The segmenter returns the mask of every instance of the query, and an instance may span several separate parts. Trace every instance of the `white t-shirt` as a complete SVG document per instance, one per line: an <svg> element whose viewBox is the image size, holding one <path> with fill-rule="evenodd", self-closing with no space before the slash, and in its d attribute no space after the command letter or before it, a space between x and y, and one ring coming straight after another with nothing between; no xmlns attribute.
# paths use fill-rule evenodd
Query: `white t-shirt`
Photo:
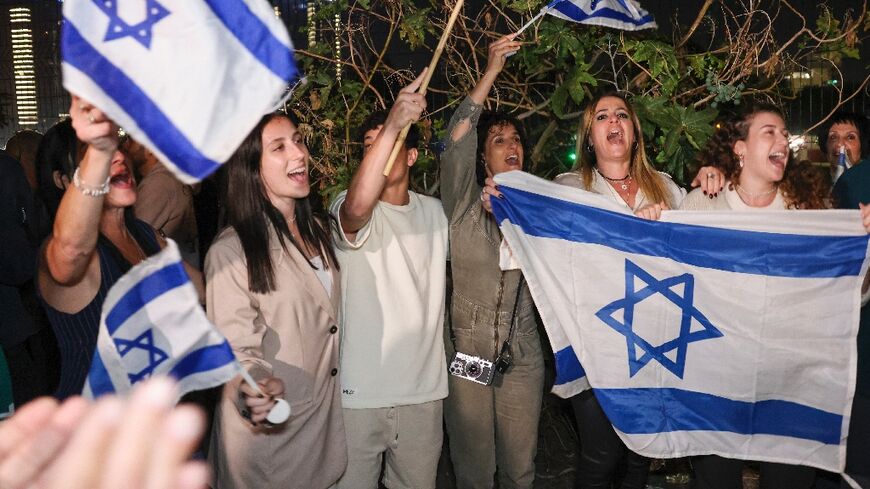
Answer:
<svg viewBox="0 0 870 489"><path fill-rule="evenodd" d="M342 300L341 311L342 335L340 371L343 407L357 409L419 404L445 398L448 392L446 362L443 338L443 325L445 309L446 263L448 247L448 223L441 204L437 199L409 192L410 202L402 207L380 201L375 207L370 221L356 235L352 243L340 229L336 230L337 255L341 269ZM331 211L340 219L339 210L347 195L343 191L332 204Z"/></svg>

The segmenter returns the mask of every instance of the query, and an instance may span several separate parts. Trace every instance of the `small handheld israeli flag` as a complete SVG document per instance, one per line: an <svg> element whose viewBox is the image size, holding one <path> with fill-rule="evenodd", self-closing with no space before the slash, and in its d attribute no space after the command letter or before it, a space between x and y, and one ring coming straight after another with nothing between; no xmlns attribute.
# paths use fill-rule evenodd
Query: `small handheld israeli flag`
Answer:
<svg viewBox="0 0 870 489"><path fill-rule="evenodd" d="M240 373L240 367L228 342L207 319L199 303L195 289L183 267L177 245L169 239L167 248L132 268L108 292L103 306L97 346L83 393L86 397L95 398L103 394L126 393L138 382L156 375L169 375L178 380L180 394L221 385Z"/></svg>
<svg viewBox="0 0 870 489"><path fill-rule="evenodd" d="M264 114L274 109L283 96L287 85L298 73L293 58L292 44L284 27L265 0L65 0L63 8L64 21L61 40L63 80L65 88L94 104L156 155L184 182L193 183L209 175L231 156L237 147Z"/></svg>
<svg viewBox="0 0 870 489"><path fill-rule="evenodd" d="M516 33L519 34L535 21L545 14L549 14L570 21L592 25L596 25L631 31L657 27L651 14L644 10L633 0L554 0L547 5Z"/></svg>

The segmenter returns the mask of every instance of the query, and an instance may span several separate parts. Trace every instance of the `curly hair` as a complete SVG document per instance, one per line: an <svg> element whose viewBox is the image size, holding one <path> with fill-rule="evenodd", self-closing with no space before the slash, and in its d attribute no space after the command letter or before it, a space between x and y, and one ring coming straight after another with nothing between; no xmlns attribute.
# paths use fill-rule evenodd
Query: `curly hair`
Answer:
<svg viewBox="0 0 870 489"><path fill-rule="evenodd" d="M486 177L486 165L484 159L484 155L486 148L486 141L489 134L494 128L501 129L507 126L512 126L516 131L519 137L523 149L524 161L524 170L526 167L526 162L530 155L528 150L526 134L522 125L518 119L506 113L497 111L483 111L478 122L477 137L477 150L475 171L476 176L476 180L479 186L484 186Z"/></svg>
<svg viewBox="0 0 870 489"><path fill-rule="evenodd" d="M739 182L742 168L738 157L734 150L736 141L747 140L749 128L755 116L760 113L769 113L784 118L780 108L770 104L755 104L748 107L732 118L718 124L716 130L696 157L696 167L713 166L722 170L732 189L734 182ZM787 209L820 209L830 207L830 187L823 172L808 162L797 162L790 151L789 156L780 186Z"/></svg>
<svg viewBox="0 0 870 489"><path fill-rule="evenodd" d="M667 202L669 206L675 207L678 202L671 202L670 194L656 170L650 162L646 153L643 133L639 119L628 100L619 92L607 91L600 94L590 101L584 110L578 130L576 152L578 156L577 162L572 170L581 175L584 188L591 188L597 161L593 148L589 143L589 136L594 117L595 108L603 98L612 97L622 100L626 107L634 130L635 144L632 149L630 157L629 168L630 174L644 194L653 202Z"/></svg>

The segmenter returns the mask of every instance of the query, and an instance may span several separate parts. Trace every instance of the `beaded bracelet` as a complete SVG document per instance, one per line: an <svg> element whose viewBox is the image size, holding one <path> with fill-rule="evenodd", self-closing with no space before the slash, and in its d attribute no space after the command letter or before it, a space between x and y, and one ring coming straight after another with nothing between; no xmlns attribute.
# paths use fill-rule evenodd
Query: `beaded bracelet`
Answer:
<svg viewBox="0 0 870 489"><path fill-rule="evenodd" d="M92 197L98 197L106 195L110 189L110 176L106 178L106 180L104 184L98 187L92 187L82 182L79 176L79 168L76 168L73 177L73 185L84 195Z"/></svg>

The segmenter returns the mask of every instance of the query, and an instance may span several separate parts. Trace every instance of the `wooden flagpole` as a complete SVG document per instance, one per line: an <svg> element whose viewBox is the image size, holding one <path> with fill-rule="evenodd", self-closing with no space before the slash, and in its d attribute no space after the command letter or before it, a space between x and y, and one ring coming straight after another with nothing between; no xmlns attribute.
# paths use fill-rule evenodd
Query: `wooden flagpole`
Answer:
<svg viewBox="0 0 870 489"><path fill-rule="evenodd" d="M425 95L431 78L438 61L443 51L450 33L464 3L464 0L457 0L453 8L447 24L438 44L419 88L418 93ZM395 143L383 173L384 176L388 176L391 171L399 152L403 146L411 126L410 124L402 129Z"/></svg>

